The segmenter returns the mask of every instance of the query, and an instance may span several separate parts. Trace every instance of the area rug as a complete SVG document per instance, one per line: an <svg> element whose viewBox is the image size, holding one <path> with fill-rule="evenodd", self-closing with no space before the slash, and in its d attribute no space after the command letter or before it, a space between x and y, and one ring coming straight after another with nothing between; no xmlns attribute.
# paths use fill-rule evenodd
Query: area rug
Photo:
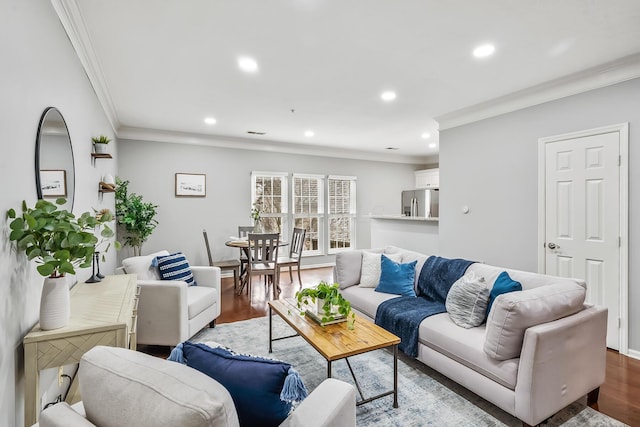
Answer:
<svg viewBox="0 0 640 427"><path fill-rule="evenodd" d="M399 408L392 408L392 395L357 407L357 426L364 426L508 426L522 426L519 420L419 362L401 354L398 363L398 398ZM221 324L211 329L204 329L190 340L194 342L215 341L236 351L275 358L292 364L301 375L310 392L326 378L327 366L325 359L300 337L273 342L273 353L268 354L268 319L263 317L226 324ZM371 352L348 358L366 398L392 389L393 367L393 354L385 349ZM586 397L569 406L548 420L546 426L626 426L619 422L586 406ZM332 377L354 384L345 360L333 362ZM294 331L278 317L273 316L274 337L291 335Z"/></svg>

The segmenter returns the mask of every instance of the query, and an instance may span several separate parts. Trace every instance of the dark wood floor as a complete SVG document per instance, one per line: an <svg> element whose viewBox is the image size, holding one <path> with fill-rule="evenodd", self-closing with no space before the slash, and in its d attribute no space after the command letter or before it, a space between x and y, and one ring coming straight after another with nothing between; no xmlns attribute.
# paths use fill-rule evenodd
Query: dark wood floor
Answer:
<svg viewBox="0 0 640 427"><path fill-rule="evenodd" d="M633 359L625 356L619 355L616 351L608 350L607 357L606 381L600 391L598 405L595 409L631 426L640 426L640 360ZM251 301L245 293L239 296L234 295L233 280L225 277L222 281L222 311L220 316L217 320L217 324L234 322L251 318L266 316L268 311L264 285L260 282L254 284ZM307 287L316 285L321 280L332 281L332 267L302 270L303 285ZM299 289L299 284L294 270L294 281L290 283L288 273L283 272L281 279L281 298L293 297ZM141 349L160 356L169 351L155 348Z"/></svg>

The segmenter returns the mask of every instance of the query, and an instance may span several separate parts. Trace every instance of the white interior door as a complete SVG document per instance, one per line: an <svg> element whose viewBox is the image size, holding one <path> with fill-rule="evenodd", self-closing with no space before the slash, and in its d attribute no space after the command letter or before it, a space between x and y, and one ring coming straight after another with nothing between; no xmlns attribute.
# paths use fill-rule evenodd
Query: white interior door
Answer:
<svg viewBox="0 0 640 427"><path fill-rule="evenodd" d="M587 302L608 307L607 347L619 350L620 279L620 132L611 132L545 142L545 229L544 233L545 249L545 272L552 275L581 278L587 282Z"/></svg>

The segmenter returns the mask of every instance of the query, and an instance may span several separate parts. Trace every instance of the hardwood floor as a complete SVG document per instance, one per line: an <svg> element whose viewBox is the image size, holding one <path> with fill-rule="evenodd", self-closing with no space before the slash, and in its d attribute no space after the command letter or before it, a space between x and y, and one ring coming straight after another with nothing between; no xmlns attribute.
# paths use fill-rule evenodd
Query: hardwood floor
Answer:
<svg viewBox="0 0 640 427"><path fill-rule="evenodd" d="M600 391L598 404L595 409L631 426L640 426L640 360L633 359L625 356L619 355L616 351L608 350L607 359L606 380ZM222 282L222 312L216 323L228 323L251 318L266 316L268 311L264 285L258 281L254 282L251 301L246 293L239 296L234 294L232 278L224 278ZM321 280L332 281L332 267L314 269L302 270L302 279L305 287L314 286ZM294 271L294 280L290 284L288 273L283 271L281 278L281 298L293 297L299 288L297 278ZM142 348L141 350L160 356L167 356L169 351L156 348Z"/></svg>

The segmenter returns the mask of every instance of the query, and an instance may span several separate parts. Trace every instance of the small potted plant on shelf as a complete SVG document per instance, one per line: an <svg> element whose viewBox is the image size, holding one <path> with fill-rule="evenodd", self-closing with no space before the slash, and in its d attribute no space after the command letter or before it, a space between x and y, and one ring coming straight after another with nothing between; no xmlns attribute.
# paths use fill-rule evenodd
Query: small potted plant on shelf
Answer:
<svg viewBox="0 0 640 427"><path fill-rule="evenodd" d="M322 280L316 287L310 288L305 288L296 293L297 306L301 311L302 316L307 312L302 310L313 304L317 304L317 313L318 317L322 316L320 321L323 325L336 320L345 320L353 315L350 302L343 297L339 291L339 283L329 284Z"/></svg>
<svg viewBox="0 0 640 427"><path fill-rule="evenodd" d="M95 153L99 154L103 154L107 153L107 144L112 141L105 135L100 135L100 136L92 138Z"/></svg>
<svg viewBox="0 0 640 427"><path fill-rule="evenodd" d="M103 242L94 235L95 227L102 227L100 235L104 241L113 237L114 233L107 223L112 219L111 213L102 212L96 216L86 211L77 218L73 213L58 207L66 203L65 198L58 198L55 203L45 200L38 200L33 208L22 202L22 215L17 215L14 209L7 210L7 217L11 219L9 240L16 242L17 249L26 253L28 260L35 260L38 265L37 272L45 278L41 297L40 316L40 327L44 330L56 329L65 326L68 322L70 310L69 301L69 288L65 274L76 274L75 268L83 268L91 266L96 246Z"/></svg>

